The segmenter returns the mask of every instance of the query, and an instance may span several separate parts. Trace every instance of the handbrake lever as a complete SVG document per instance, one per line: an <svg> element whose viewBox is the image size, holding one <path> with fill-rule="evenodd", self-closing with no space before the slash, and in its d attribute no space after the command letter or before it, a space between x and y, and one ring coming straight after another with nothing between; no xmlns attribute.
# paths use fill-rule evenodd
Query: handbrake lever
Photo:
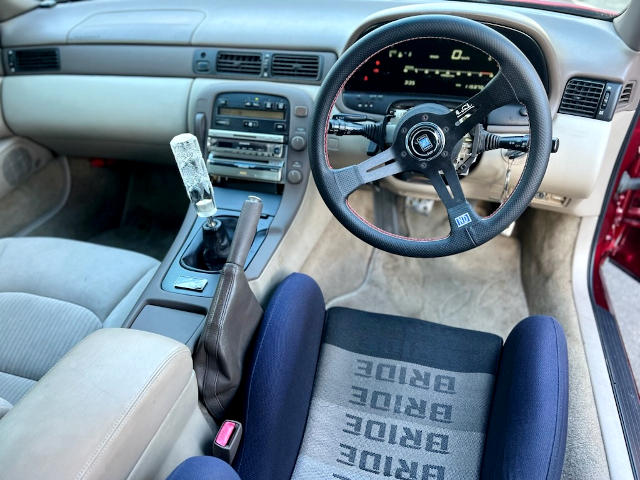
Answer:
<svg viewBox="0 0 640 480"><path fill-rule="evenodd" d="M244 271L244 265L255 236L262 209L262 201L257 197L251 196L244 202L232 240L229 254L219 276L217 288L205 321L205 327L196 349L194 357L194 367L202 401L208 411L218 424L229 417L227 410L231 405L241 383L246 355L251 341L263 315L263 310L251 289Z"/></svg>
<svg viewBox="0 0 640 480"><path fill-rule="evenodd" d="M227 263L232 263L244 269L244 267L250 248L254 240L263 205L261 199L255 196L250 196L244 201L232 241L230 251L227 259Z"/></svg>

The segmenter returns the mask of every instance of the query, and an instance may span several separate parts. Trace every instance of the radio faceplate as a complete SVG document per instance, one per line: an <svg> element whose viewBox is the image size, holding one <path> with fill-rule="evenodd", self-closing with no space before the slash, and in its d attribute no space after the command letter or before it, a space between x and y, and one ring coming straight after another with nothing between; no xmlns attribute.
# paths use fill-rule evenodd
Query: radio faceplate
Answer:
<svg viewBox="0 0 640 480"><path fill-rule="evenodd" d="M214 102L211 129L268 134L288 135L289 127L290 104L286 98L279 96L250 93L225 93L217 96Z"/></svg>
<svg viewBox="0 0 640 480"><path fill-rule="evenodd" d="M208 169L211 174L232 177L279 183L284 182L284 173L286 169L286 163L289 126L290 104L286 97L251 93L222 93L215 97L211 126L208 131L207 146Z"/></svg>

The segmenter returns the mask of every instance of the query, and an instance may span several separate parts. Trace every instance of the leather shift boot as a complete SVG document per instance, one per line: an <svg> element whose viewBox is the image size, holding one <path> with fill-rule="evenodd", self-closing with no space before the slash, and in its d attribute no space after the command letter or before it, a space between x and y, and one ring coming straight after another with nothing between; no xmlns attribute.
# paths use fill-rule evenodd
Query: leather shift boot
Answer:
<svg viewBox="0 0 640 480"><path fill-rule="evenodd" d="M250 197L244 203L236 229L227 261L222 268L216 292L207 316L204 330L199 340L194 357L194 367L203 404L218 424L226 419L226 411L238 391L242 378L244 361L250 344L263 315L263 310L250 287L243 268L250 248L254 238L262 207L262 203L258 197Z"/></svg>

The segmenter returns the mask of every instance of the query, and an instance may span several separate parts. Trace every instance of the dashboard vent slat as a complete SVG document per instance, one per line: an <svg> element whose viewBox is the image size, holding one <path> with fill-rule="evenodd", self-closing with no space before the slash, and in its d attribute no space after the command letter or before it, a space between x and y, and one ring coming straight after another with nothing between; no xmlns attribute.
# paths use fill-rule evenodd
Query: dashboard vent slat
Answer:
<svg viewBox="0 0 640 480"><path fill-rule="evenodd" d="M9 55L9 61L10 67L16 72L25 72L52 71L60 69L60 63L59 50L56 48L39 48L37 49L30 49L16 50Z"/></svg>
<svg viewBox="0 0 640 480"><path fill-rule="evenodd" d="M633 90L635 82L632 82L625 84L620 95L618 103L618 107L623 107L629 104L631 100Z"/></svg>
<svg viewBox="0 0 640 480"><path fill-rule="evenodd" d="M320 72L320 58L315 55L278 54L277 54L273 54L270 73L272 77L285 77L311 79L317 79Z"/></svg>
<svg viewBox="0 0 640 480"><path fill-rule="evenodd" d="M262 54L242 53L218 52L216 60L216 69L218 73L226 73L243 75L260 76L262 72Z"/></svg>
<svg viewBox="0 0 640 480"><path fill-rule="evenodd" d="M565 89L558 112L563 113L591 118L595 118L607 82L586 79L574 78L569 80Z"/></svg>

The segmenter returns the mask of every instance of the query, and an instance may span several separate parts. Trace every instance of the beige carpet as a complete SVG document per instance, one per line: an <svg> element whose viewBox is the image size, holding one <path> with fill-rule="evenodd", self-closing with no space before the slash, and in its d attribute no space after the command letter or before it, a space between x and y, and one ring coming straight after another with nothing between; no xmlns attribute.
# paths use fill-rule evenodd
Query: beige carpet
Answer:
<svg viewBox="0 0 640 480"><path fill-rule="evenodd" d="M520 245L518 240L501 236L478 248L455 256L431 259L419 259L403 257L376 250L354 237L336 221L332 221L324 241L319 242L314 253L302 269L318 281L329 307L341 306L423 319L452 326L481 329L505 337L516 322L528 315L527 303L521 283L520 266ZM444 206L438 202L429 217L407 209L406 218L411 236L425 238L447 234L449 227ZM372 192L359 192L355 210L363 208ZM331 259L331 265L323 264L320 259Z"/></svg>

